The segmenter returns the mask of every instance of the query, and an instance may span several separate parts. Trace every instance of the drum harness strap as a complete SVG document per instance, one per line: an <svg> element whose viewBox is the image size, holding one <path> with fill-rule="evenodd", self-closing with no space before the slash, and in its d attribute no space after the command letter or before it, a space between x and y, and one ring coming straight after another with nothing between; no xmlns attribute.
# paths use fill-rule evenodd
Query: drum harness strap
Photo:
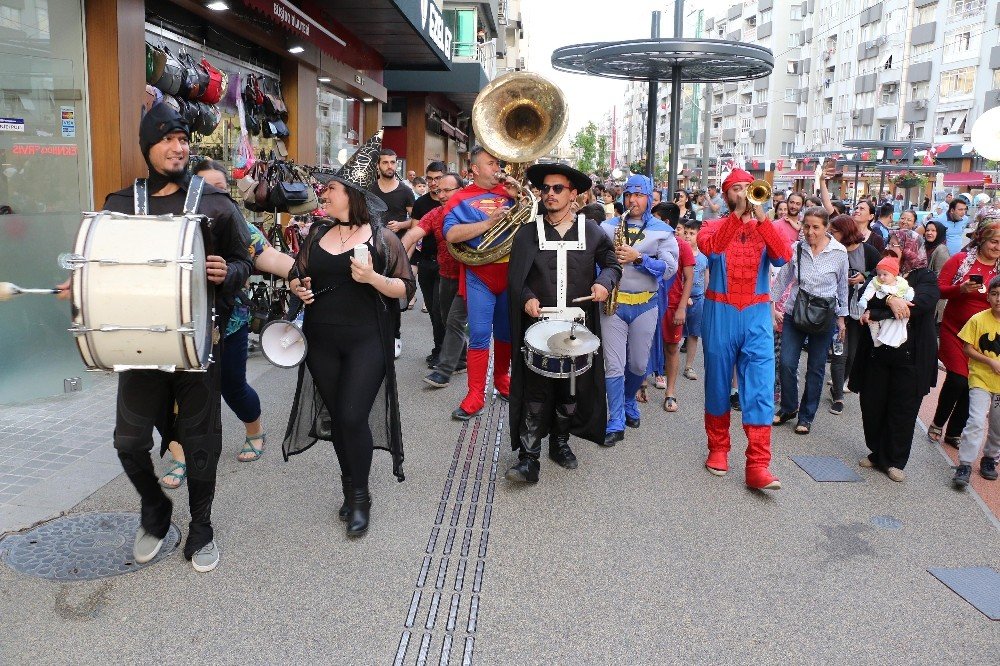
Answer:
<svg viewBox="0 0 1000 666"><path fill-rule="evenodd" d="M202 197L204 183L204 179L197 175L193 175L190 180L184 204L183 214L188 215L196 214ZM135 180L134 187L134 207L136 215L147 215L149 207L148 179L140 178Z"/></svg>

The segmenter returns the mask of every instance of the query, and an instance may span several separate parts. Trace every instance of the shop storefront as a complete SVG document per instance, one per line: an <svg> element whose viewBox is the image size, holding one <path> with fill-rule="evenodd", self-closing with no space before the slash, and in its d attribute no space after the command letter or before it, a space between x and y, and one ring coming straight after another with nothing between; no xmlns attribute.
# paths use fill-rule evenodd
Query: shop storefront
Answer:
<svg viewBox="0 0 1000 666"><path fill-rule="evenodd" d="M1 3L0 22L0 234L0 279L26 287L48 287L64 280L67 274L57 266L57 256L70 245L80 221L80 212L91 208L90 128L86 85L84 11L82 0L35 0L21 3ZM0 303L0 404L25 401L36 396L63 392L65 378L82 376L82 368L66 329L69 322L68 304L44 296L24 296Z"/></svg>

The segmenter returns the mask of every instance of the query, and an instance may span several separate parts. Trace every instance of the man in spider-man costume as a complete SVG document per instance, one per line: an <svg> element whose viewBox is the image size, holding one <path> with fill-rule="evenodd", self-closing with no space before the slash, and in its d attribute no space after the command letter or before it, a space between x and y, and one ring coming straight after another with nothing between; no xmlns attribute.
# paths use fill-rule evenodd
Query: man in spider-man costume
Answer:
<svg viewBox="0 0 1000 666"><path fill-rule="evenodd" d="M724 181L722 190L730 210L730 215L706 224L697 236L698 247L708 258L710 278L706 291L703 317L705 366L705 424L708 442L707 470L720 477L727 472L730 446L730 385L734 367L737 375L744 430L748 439L745 483L753 489L780 489L780 482L769 473L771 424L773 416L774 367L773 328L769 288L769 264L780 267L790 259L790 247L759 206L751 206L746 198L746 187L754 178L745 171L735 168Z"/></svg>

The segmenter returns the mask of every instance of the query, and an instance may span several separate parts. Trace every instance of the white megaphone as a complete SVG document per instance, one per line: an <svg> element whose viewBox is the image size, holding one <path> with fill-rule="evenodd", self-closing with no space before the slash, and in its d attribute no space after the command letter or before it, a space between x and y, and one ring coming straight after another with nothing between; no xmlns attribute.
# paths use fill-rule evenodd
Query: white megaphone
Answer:
<svg viewBox="0 0 1000 666"><path fill-rule="evenodd" d="M295 368L305 360L307 351L307 341L298 323L291 314L293 320L274 320L265 325L260 334L261 349L267 361L281 368Z"/></svg>

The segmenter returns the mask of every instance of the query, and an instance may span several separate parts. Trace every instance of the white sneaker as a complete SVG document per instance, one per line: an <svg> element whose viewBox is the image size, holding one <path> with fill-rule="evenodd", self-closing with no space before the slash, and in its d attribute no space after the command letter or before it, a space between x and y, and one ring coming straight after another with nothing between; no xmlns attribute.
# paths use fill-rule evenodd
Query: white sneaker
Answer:
<svg viewBox="0 0 1000 666"><path fill-rule="evenodd" d="M400 338L395 338L395 348L394 357L398 359L401 355L402 347L402 342Z"/></svg>

